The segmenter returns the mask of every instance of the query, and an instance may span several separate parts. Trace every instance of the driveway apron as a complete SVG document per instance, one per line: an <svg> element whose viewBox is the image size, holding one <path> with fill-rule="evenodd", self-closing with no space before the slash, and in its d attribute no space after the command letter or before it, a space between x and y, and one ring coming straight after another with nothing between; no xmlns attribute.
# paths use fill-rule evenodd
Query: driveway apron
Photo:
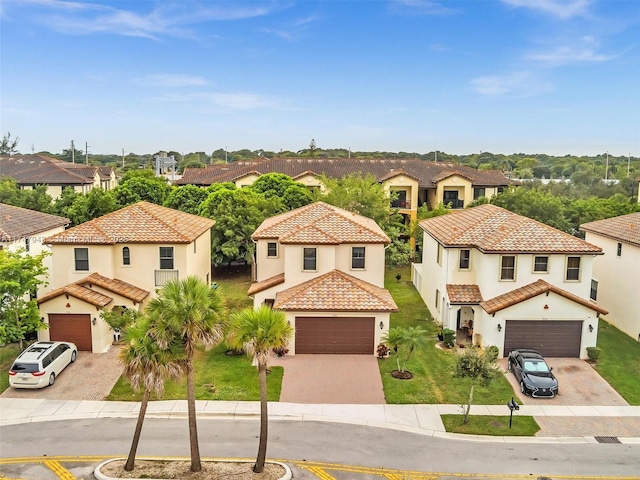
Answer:
<svg viewBox="0 0 640 480"><path fill-rule="evenodd" d="M271 365L282 366L284 370L280 402L315 404L386 404L376 356L370 355L310 355L302 354L271 359Z"/></svg>

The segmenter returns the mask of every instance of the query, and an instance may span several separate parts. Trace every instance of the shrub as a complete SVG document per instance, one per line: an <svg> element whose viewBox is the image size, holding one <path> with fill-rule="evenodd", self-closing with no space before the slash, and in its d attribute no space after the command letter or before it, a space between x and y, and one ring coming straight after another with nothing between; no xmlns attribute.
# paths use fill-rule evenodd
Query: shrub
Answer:
<svg viewBox="0 0 640 480"><path fill-rule="evenodd" d="M390 353L390 349L386 344L382 343L378 345L377 350L377 354L378 358L383 358L389 355Z"/></svg>
<svg viewBox="0 0 640 480"><path fill-rule="evenodd" d="M285 355L290 351L285 347L280 347L274 347L272 350L276 356L281 357Z"/></svg>
<svg viewBox="0 0 640 480"><path fill-rule="evenodd" d="M497 360L499 352L499 348L494 345L493 345L486 347L485 354L489 362L493 362Z"/></svg>
<svg viewBox="0 0 640 480"><path fill-rule="evenodd" d="M590 361L596 363L598 362L601 352L601 348L597 347L587 347L587 354Z"/></svg>
<svg viewBox="0 0 640 480"><path fill-rule="evenodd" d="M453 330L444 328L442 332L444 344L448 347L453 347L455 344L455 338L456 332Z"/></svg>

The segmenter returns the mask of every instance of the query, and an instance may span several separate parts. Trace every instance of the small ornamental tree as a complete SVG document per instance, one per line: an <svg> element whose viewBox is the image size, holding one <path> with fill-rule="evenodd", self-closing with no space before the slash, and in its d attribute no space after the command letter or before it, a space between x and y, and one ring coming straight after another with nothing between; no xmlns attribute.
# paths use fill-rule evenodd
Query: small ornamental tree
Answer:
<svg viewBox="0 0 640 480"><path fill-rule="evenodd" d="M463 424L468 423L468 417L473 400L474 388L477 383L487 387L499 373L499 369L491 353L482 352L477 348L466 348L458 358L455 369L455 376L461 378L469 378L471 381L471 386L468 403L465 410Z"/></svg>
<svg viewBox="0 0 640 480"><path fill-rule="evenodd" d="M381 340L390 347L396 355L398 378L410 378L411 376L407 374L406 365L414 351L426 348L428 342L427 331L419 326L412 327L391 327L388 332Z"/></svg>

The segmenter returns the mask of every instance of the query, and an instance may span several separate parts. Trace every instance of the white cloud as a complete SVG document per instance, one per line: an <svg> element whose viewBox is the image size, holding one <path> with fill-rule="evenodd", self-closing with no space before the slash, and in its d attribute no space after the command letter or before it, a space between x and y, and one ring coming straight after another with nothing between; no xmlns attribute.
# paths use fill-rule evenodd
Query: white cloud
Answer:
<svg viewBox="0 0 640 480"><path fill-rule="evenodd" d="M436 15L456 13L458 10L453 8L447 7L438 2L429 0L392 0L392 8L397 11L410 14L425 15Z"/></svg>
<svg viewBox="0 0 640 480"><path fill-rule="evenodd" d="M586 14L592 0L501 0L506 4L516 7L528 8L534 10L538 10L543 12L563 19Z"/></svg>
<svg viewBox="0 0 640 480"><path fill-rule="evenodd" d="M474 90L481 95L494 96L508 95L518 97L526 97L540 95L549 92L552 88L549 83L539 78L530 72L516 72L504 75L491 75L479 77L470 82Z"/></svg>
<svg viewBox="0 0 640 480"><path fill-rule="evenodd" d="M153 86L168 87L181 87L204 86L208 84L208 83L205 79L201 77L182 74L152 74L136 80L137 83Z"/></svg>
<svg viewBox="0 0 640 480"><path fill-rule="evenodd" d="M232 110L251 110L263 108L274 108L280 106L276 100L263 95L245 92L195 92L191 93L170 93L162 96L160 100L176 103L196 103L201 106L207 104Z"/></svg>
<svg viewBox="0 0 640 480"><path fill-rule="evenodd" d="M550 52L530 54L527 58L553 66L557 66L562 65L578 63L600 63L609 61L619 56L619 55L599 53L592 49L588 48L578 48L577 47L558 47Z"/></svg>

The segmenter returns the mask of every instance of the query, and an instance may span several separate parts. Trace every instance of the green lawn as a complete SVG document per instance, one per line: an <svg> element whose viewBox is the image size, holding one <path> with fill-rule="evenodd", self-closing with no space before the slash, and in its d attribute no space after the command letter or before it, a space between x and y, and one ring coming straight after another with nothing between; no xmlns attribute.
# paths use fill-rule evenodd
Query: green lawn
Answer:
<svg viewBox="0 0 640 480"><path fill-rule="evenodd" d="M518 416L514 415L512 422L512 428L509 428L509 416L486 416L482 415L474 416L470 416L467 425L463 424L464 415L442 415L441 417L447 432L477 435L506 436L533 436L541 429L532 416Z"/></svg>
<svg viewBox="0 0 640 480"><path fill-rule="evenodd" d="M13 362L17 356L20 352L19 346L18 342L0 347L0 393L7 389L9 386L9 377L8 372Z"/></svg>
<svg viewBox="0 0 640 480"><path fill-rule="evenodd" d="M467 402L470 389L470 380L454 378L453 374L457 354L452 350L444 350L436 348L438 328L421 298L411 282L409 267L387 269L385 283L399 308L399 312L391 314L391 327L420 325L428 331L430 339L428 348L422 352L414 353L407 365L407 369L413 373L413 378L409 380L399 380L392 377L390 372L396 368L396 359L392 356L385 360L379 360L379 364L387 403L394 404L434 403L447 404L462 404ZM505 404L514 394L513 390L506 378L502 375L488 387L475 386L474 404ZM401 275L400 282L396 278L397 273Z"/></svg>
<svg viewBox="0 0 640 480"><path fill-rule="evenodd" d="M598 345L602 350L599 360L595 368L604 379L631 405L640 405L640 343L622 332L612 325L600 319L598 337Z"/></svg>

